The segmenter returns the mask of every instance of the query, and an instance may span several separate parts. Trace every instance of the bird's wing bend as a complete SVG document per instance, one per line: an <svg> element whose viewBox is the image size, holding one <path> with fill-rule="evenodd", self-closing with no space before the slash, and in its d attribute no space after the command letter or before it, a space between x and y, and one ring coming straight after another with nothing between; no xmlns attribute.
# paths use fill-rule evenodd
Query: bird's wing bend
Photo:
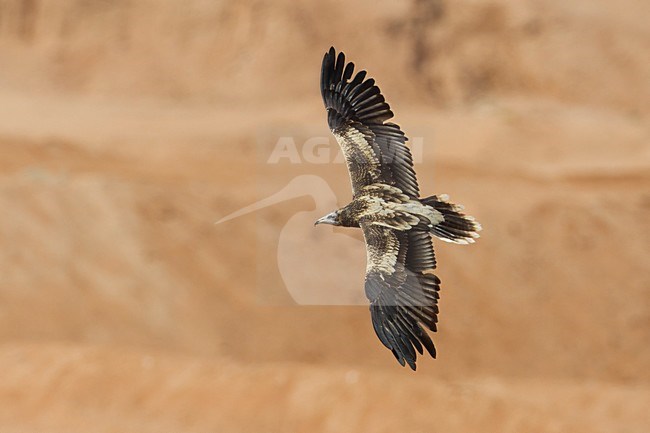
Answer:
<svg viewBox="0 0 650 433"><path fill-rule="evenodd" d="M423 347L435 358L436 354L435 347L427 332L423 329L423 325L432 331L436 331L440 280L434 274L423 272L435 268L435 258L429 233L415 230L404 232L372 224L362 223L367 252L367 265L365 283L365 291L370 303L371 316L374 330L383 344L390 349L402 366L406 363L415 371L417 352L423 355Z"/></svg>
<svg viewBox="0 0 650 433"><path fill-rule="evenodd" d="M372 77L366 80L366 71L360 71L353 77L354 63L345 63L345 55L341 52L337 54L333 46L324 56L321 73L321 92L328 115L328 124L344 154L350 175L354 194L363 186L374 183L384 183L397 187L411 198L419 198L419 189L413 166L411 152L405 144L407 139L397 124L386 122L394 116Z"/></svg>

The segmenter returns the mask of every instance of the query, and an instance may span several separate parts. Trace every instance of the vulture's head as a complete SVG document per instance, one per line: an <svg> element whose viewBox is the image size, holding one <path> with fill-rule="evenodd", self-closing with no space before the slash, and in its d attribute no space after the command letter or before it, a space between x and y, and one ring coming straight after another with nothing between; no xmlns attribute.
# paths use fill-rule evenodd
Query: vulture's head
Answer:
<svg viewBox="0 0 650 433"><path fill-rule="evenodd" d="M336 210L326 215L319 219L315 222L315 225L322 224L328 224L332 225L337 226L343 225L341 219L341 214L340 210Z"/></svg>

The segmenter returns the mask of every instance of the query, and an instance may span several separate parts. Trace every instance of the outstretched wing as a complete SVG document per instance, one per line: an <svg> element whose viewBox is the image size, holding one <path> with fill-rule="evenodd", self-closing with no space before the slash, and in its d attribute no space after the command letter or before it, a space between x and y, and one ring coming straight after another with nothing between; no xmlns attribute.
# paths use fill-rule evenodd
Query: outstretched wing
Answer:
<svg viewBox="0 0 650 433"><path fill-rule="evenodd" d="M373 327L381 342L389 349L403 366L407 363L415 371L417 352L423 354L424 347L434 359L436 355L435 346L423 326L435 332L438 312L438 294L440 281L434 274L424 272L434 269L436 264L430 236L427 232L415 230L404 232L372 224L362 223L367 252L367 265L365 283L366 295L370 301L370 308Z"/></svg>
<svg viewBox="0 0 650 433"><path fill-rule="evenodd" d="M413 166L412 156L405 144L407 139L397 124L385 122L392 118L393 114L373 79L366 79L366 71L360 71L353 77L354 63L345 63L345 55L341 52L337 55L333 46L324 56L321 73L321 92L327 112L329 126L344 154L350 175L354 194L362 187L374 183L382 183L396 186L411 198L419 198L419 189Z"/></svg>

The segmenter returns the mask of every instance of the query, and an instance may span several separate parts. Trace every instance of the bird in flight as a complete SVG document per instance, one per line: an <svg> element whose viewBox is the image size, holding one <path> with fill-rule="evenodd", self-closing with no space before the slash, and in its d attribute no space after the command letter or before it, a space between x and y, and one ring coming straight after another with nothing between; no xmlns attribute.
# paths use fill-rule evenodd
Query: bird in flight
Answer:
<svg viewBox="0 0 650 433"><path fill-rule="evenodd" d="M373 78L367 78L366 70L354 74L354 63L345 63L345 55L332 47L324 56L320 81L321 93L326 108L328 125L342 150L350 176L353 198L349 204L317 220L316 224L361 228L365 241L367 256L365 283L365 293L369 301L373 328L380 341L390 350L401 365L416 369L416 351L422 355L424 348L435 359L436 349L425 328L436 332L440 280L432 271L437 267L431 235L448 242L459 244L473 243L479 236L480 224L471 217L461 213L462 207L449 202L446 194L421 198L410 151L406 144L407 138L398 125L387 121L394 116Z"/></svg>

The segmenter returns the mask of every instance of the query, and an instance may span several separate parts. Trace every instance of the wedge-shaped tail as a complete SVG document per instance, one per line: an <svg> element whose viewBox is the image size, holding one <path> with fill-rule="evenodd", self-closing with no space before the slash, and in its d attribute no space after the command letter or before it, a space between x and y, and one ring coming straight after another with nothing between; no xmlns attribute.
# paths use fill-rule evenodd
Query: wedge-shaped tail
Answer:
<svg viewBox="0 0 650 433"><path fill-rule="evenodd" d="M449 202L449 197L445 194L441 195L428 197L421 200L423 204L430 206L442 214L443 221L432 227L431 232L437 237L444 241L459 244L467 244L474 243L475 239L479 238L479 232L482 228L480 224L472 217L462 213L463 207Z"/></svg>

